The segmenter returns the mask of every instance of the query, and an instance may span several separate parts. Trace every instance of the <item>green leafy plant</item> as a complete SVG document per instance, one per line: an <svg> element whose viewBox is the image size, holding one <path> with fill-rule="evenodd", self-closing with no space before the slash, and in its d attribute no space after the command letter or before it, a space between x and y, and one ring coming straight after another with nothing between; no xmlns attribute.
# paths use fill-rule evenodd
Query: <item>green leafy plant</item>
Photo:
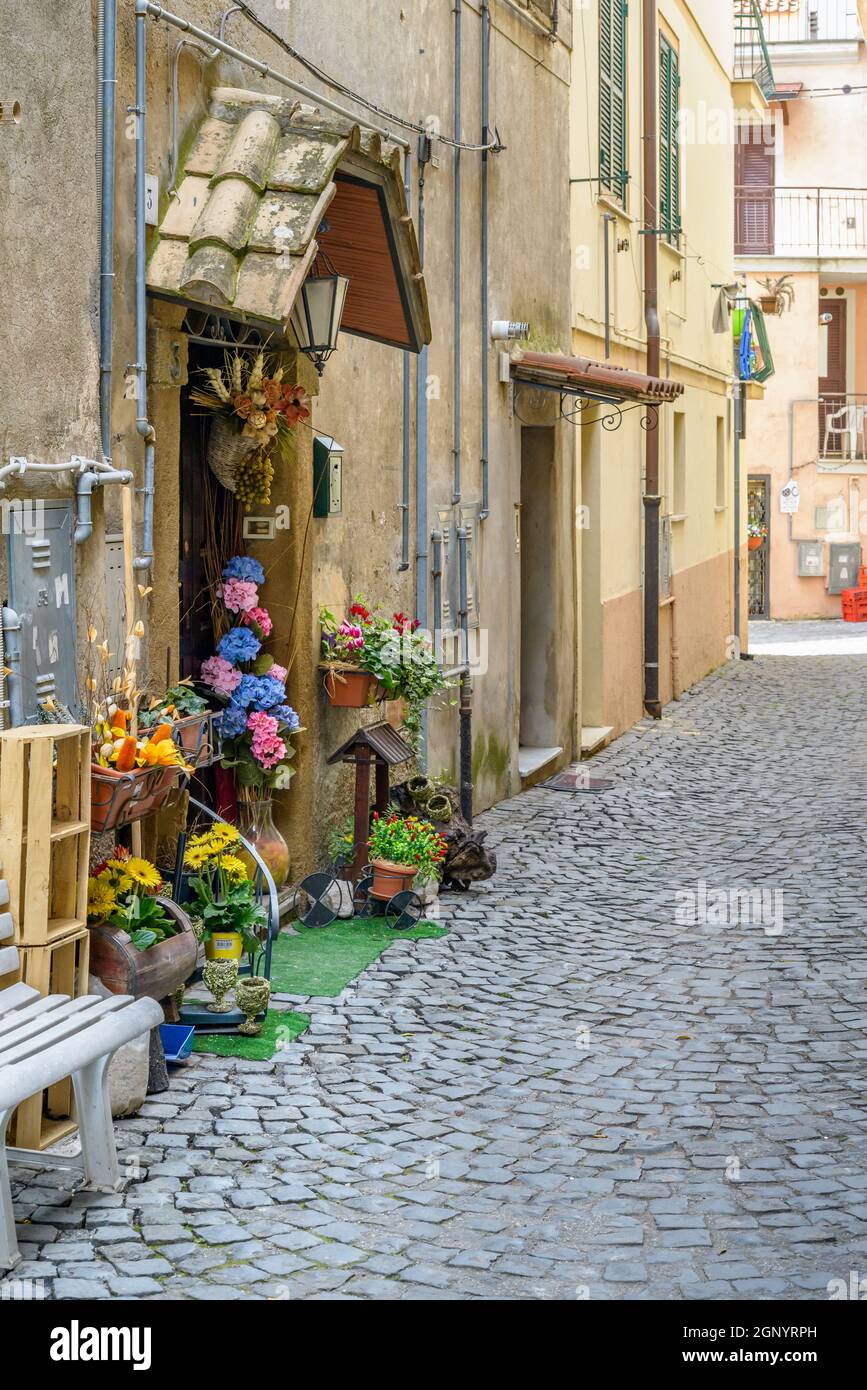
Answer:
<svg viewBox="0 0 867 1390"><path fill-rule="evenodd" d="M380 860L415 867L418 878L425 879L441 876L443 864L447 853L447 841L434 828L430 822L416 817L403 817L394 812L386 817L374 812L368 844L370 861Z"/></svg>
<svg viewBox="0 0 867 1390"><path fill-rule="evenodd" d="M205 713L209 708L208 701L196 693L189 683L182 682L166 691L165 695L151 703L146 711L139 713L139 725L146 728L167 720L175 720Z"/></svg>
<svg viewBox="0 0 867 1390"><path fill-rule="evenodd" d="M104 922L127 933L135 949L145 950L177 934L178 926L155 896L163 886L160 873L150 861L132 855L122 846L117 846L112 856L95 867L88 883L88 922Z"/></svg>
<svg viewBox="0 0 867 1390"><path fill-rule="evenodd" d="M240 837L235 827L219 822L204 832L190 837L183 861L186 868L199 871L189 881L193 895L192 914L202 922L201 939L207 939L216 934L238 932L248 953L254 952L259 946L258 930L266 923L266 914L258 903L253 882L249 879L246 865L236 852L240 846Z"/></svg>

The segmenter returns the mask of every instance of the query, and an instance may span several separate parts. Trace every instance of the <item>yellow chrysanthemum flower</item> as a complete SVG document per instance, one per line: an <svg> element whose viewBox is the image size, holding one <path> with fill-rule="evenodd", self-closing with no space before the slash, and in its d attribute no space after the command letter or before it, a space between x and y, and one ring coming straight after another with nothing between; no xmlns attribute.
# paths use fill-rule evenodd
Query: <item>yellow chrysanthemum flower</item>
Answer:
<svg viewBox="0 0 867 1390"><path fill-rule="evenodd" d="M237 828L226 823L215 823L205 837L212 846L223 848L238 841L240 837Z"/></svg>
<svg viewBox="0 0 867 1390"><path fill-rule="evenodd" d="M156 889L162 884L162 876L151 862L143 858L131 857L125 864L125 870L128 876L138 885L147 889Z"/></svg>
<svg viewBox="0 0 867 1390"><path fill-rule="evenodd" d="M101 920L108 917L115 909L117 905L116 895L105 885L92 878L89 883L88 912L88 919Z"/></svg>
<svg viewBox="0 0 867 1390"><path fill-rule="evenodd" d="M189 869L199 869L208 862L210 856L205 846L189 843L184 855L184 866Z"/></svg>
<svg viewBox="0 0 867 1390"><path fill-rule="evenodd" d="M235 855L229 854L223 854L220 859L220 866L232 884L238 884L248 879L247 867L242 859Z"/></svg>

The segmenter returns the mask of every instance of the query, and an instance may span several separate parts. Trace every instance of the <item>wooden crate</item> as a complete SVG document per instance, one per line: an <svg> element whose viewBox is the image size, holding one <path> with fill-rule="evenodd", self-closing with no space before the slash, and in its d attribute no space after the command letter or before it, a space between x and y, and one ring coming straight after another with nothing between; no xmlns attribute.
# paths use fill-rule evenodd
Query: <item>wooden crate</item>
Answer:
<svg viewBox="0 0 867 1390"><path fill-rule="evenodd" d="M87 924L87 887L90 847L90 785L91 731L78 725L41 725L20 727L0 734L0 864L10 890L10 909L15 929L15 944L27 947L46 946L80 932Z"/></svg>
<svg viewBox="0 0 867 1390"><path fill-rule="evenodd" d="M63 994L76 998L88 992L89 931L85 928L75 935L48 946L19 948L21 961L18 979L44 994ZM21 1103L10 1122L10 1145L30 1149L42 1149L76 1130L72 1081L67 1078Z"/></svg>

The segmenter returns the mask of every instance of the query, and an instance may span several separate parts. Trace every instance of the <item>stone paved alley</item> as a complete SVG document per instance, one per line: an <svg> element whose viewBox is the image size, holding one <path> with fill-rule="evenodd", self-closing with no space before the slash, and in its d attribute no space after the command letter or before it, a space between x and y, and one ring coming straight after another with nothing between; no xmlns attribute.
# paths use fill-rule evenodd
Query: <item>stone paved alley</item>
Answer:
<svg viewBox="0 0 867 1390"><path fill-rule="evenodd" d="M50 1173L29 1178L16 1193L24 1262L15 1278L43 1279L55 1297L464 1298L828 1298L828 1282L867 1269L867 1033L863 810L867 788L867 656L861 644L842 656L761 655L752 663L730 664L669 710L661 724L640 726L595 760L591 771L615 783L606 793L570 795L537 788L483 817L501 859L497 879L443 905L449 937L396 945L336 1001L312 1002L313 1030L270 1062L244 1063L200 1056L138 1118L119 1125L120 1145L142 1174L121 1196L68 1196ZM690 925L687 892L701 898L736 887L771 890L757 921Z"/></svg>

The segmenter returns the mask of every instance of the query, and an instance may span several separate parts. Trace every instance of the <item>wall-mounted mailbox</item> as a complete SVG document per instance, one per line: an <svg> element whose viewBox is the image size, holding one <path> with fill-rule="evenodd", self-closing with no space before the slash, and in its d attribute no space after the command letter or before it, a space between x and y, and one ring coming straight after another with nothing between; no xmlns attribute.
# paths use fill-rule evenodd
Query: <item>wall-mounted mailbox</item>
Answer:
<svg viewBox="0 0 867 1390"><path fill-rule="evenodd" d="M314 439L313 452L313 486L314 492L313 515L317 517L329 517L342 515L343 489L342 473L344 454L344 449L334 438L318 434Z"/></svg>

